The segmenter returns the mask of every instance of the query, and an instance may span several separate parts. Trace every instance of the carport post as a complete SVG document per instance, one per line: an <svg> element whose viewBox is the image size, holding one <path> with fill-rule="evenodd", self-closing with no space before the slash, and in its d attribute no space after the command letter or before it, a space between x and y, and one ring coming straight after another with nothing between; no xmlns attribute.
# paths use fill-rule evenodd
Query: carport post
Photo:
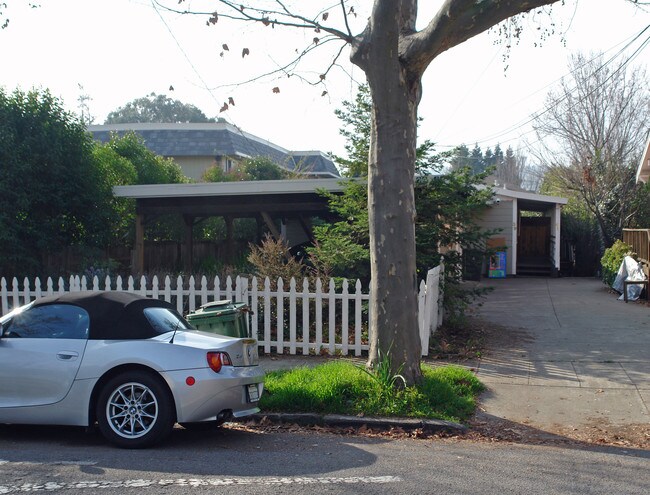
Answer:
<svg viewBox="0 0 650 495"><path fill-rule="evenodd" d="M184 271L189 274L191 274L193 269L193 233L194 217L190 215L183 215L184 224L185 228L185 235L183 263Z"/></svg>
<svg viewBox="0 0 650 495"><path fill-rule="evenodd" d="M141 212L137 212L135 220L135 238L134 253L132 265L132 275L140 275L144 273L144 214Z"/></svg>
<svg viewBox="0 0 650 495"><path fill-rule="evenodd" d="M233 263L234 253L234 220L232 216L226 215L224 218L226 229L226 257L227 263Z"/></svg>
<svg viewBox="0 0 650 495"><path fill-rule="evenodd" d="M561 210L562 208L561 204L555 204L554 208L551 212L551 234L554 240L552 257L553 255L554 271L555 275L559 274L561 266Z"/></svg>

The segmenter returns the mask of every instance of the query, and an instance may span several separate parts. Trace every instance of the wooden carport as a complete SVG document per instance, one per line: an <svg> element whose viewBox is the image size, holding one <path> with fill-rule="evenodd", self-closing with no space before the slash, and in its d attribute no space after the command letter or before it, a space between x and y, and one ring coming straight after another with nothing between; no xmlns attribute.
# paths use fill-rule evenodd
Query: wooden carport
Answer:
<svg viewBox="0 0 650 495"><path fill-rule="evenodd" d="M331 216L326 199L317 192L323 190L334 193L342 192L345 186L345 179L300 179L291 180L208 183L117 186L113 188L114 195L118 197L136 199L136 211L135 240L132 273L137 275L144 273L144 226L150 221L162 215L174 214L182 216L185 225L183 267L188 273L192 272L193 226L207 218L219 216L225 219L228 245L232 247L233 231L233 219L238 218L256 218L259 230L264 224L275 238L282 238L282 233L276 224L275 219L297 219L307 235L311 238L309 218L316 216L326 217Z"/></svg>

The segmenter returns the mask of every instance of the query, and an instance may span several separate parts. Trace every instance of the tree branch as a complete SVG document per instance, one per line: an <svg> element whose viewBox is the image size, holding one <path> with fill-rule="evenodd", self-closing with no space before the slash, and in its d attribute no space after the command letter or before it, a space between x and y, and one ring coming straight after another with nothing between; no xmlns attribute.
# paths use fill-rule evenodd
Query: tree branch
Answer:
<svg viewBox="0 0 650 495"><path fill-rule="evenodd" d="M345 0L340 0L340 4L342 11L343 16L347 31L347 32L351 39L353 38L353 34L352 34L348 19L348 14L345 7Z"/></svg>
<svg viewBox="0 0 650 495"><path fill-rule="evenodd" d="M322 38L318 45L312 44L303 50L293 59L287 63L273 70L256 76L250 79L233 83L220 85L215 87L207 88L213 90L223 88L235 87L255 82L276 74L292 75L298 77L313 86L323 82L323 77L316 81L308 81L303 77L295 74L290 74L305 55L329 42L341 41L338 37ZM326 75L336 63L342 51L347 45L343 44L335 56L327 70L322 75Z"/></svg>
<svg viewBox="0 0 650 495"><path fill-rule="evenodd" d="M506 19L521 13L527 12L535 8L555 3L559 0L481 0L446 0L436 15L424 30L404 37L400 45L400 56L409 69L417 73L422 74L432 60L445 51L485 31Z"/></svg>
<svg viewBox="0 0 650 495"><path fill-rule="evenodd" d="M258 22L267 25L319 30L333 35L349 43L352 41L352 36L341 31L324 25L317 21L292 13L280 0L276 0L276 3L281 6L281 10L271 10L261 9L241 3L236 3L229 0L216 0L221 4L228 8L230 13L220 12L216 10L212 12L204 12L185 10L177 10L161 4L159 0L151 0L158 6L170 12L181 14L187 14L203 16L211 16L209 22L217 23L219 17L235 20L249 22ZM278 16L278 18L272 18L269 16ZM178 3L185 2L183 0Z"/></svg>

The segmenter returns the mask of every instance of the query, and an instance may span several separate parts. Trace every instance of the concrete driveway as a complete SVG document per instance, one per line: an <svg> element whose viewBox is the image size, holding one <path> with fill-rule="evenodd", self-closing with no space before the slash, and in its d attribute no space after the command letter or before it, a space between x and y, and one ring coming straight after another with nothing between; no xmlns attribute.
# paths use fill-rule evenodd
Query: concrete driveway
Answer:
<svg viewBox="0 0 650 495"><path fill-rule="evenodd" d="M514 278L497 280L485 279L479 286L495 288L476 312L478 317L495 325L498 333L495 345L476 363L477 374L489 389L481 398L482 415L553 432L622 426L646 425L650 424L650 307L638 302L623 303L601 281L590 278Z"/></svg>

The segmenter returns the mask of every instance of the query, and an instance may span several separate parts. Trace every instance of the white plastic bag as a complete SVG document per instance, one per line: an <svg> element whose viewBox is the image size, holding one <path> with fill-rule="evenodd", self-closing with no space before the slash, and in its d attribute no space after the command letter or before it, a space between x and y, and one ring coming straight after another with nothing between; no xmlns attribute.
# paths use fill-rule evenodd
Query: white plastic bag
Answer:
<svg viewBox="0 0 650 495"><path fill-rule="evenodd" d="M624 281L642 281L647 279L639 263L629 256L626 256L622 262L612 287L614 289L622 294L619 298L619 300L624 300L623 292L624 290ZM628 300L638 300L643 289L643 285L631 284L627 286L627 295Z"/></svg>

